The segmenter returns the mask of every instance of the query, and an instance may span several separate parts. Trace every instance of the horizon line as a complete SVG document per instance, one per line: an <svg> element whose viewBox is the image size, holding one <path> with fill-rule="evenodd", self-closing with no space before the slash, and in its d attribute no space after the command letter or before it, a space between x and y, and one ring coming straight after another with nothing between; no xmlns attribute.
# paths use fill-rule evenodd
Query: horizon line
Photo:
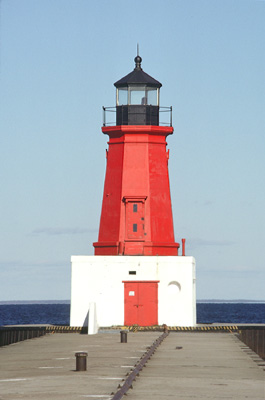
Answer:
<svg viewBox="0 0 265 400"><path fill-rule="evenodd" d="M69 299L64 299L62 300L0 300L0 305L8 304L12 305L19 304L71 304L71 300ZM265 303L265 299L256 300L250 299L242 299L238 298L240 299L198 299L197 298L196 303Z"/></svg>

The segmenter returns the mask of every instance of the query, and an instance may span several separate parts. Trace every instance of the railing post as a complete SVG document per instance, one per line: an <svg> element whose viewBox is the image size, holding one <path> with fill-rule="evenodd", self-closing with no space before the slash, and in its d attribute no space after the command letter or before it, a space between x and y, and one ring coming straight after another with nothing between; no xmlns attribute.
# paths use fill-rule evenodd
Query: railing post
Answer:
<svg viewBox="0 0 265 400"><path fill-rule="evenodd" d="M265 329L262 329L260 332L261 338L260 353L261 354L259 354L261 358L265 359Z"/></svg>
<svg viewBox="0 0 265 400"><path fill-rule="evenodd" d="M105 115L105 108L106 107L102 106L103 112L103 126L107 125L106 124Z"/></svg>

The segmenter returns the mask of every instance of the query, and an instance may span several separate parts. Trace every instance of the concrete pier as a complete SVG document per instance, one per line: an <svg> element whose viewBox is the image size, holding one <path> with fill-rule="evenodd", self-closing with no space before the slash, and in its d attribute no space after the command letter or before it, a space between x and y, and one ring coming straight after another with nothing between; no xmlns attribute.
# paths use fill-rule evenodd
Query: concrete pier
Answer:
<svg viewBox="0 0 265 400"><path fill-rule="evenodd" d="M140 379L136 381L133 390L129 391L128 400L185 399L189 400L200 399L231 399L235 400L240 399L265 400L265 363L253 351L246 351L244 346L233 334L225 333L196 333L184 333L170 334L159 348L141 374Z"/></svg>
<svg viewBox="0 0 265 400"><path fill-rule="evenodd" d="M33 399L67 400L81 398L110 400L123 380L147 349L162 334L158 332L146 332L128 333L128 343L120 343L120 335L118 331L95 335L81 335L76 333L58 334L51 334L0 348L0 400ZM265 362L250 350L231 333L195 332L172 333L160 345L128 393L127 400L170 399L240 399L265 400ZM84 351L88 353L87 364L87 371L79 372L75 371L75 352Z"/></svg>

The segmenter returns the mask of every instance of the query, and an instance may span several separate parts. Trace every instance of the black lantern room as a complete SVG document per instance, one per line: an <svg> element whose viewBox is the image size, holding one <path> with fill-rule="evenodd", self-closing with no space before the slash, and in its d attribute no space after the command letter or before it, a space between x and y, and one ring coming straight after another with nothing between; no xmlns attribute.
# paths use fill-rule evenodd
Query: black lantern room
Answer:
<svg viewBox="0 0 265 400"><path fill-rule="evenodd" d="M142 58L138 55L134 59L135 63L135 67L133 71L115 83L114 84L116 88L116 125L159 125L159 91L162 84L144 72L141 67Z"/></svg>

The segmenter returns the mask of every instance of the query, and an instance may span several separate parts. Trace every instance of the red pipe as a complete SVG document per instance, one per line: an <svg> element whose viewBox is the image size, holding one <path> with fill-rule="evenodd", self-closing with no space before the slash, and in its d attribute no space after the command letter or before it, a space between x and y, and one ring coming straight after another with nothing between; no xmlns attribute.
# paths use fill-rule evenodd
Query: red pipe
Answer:
<svg viewBox="0 0 265 400"><path fill-rule="evenodd" d="M182 256L185 256L185 245L186 239L183 238L182 241Z"/></svg>

